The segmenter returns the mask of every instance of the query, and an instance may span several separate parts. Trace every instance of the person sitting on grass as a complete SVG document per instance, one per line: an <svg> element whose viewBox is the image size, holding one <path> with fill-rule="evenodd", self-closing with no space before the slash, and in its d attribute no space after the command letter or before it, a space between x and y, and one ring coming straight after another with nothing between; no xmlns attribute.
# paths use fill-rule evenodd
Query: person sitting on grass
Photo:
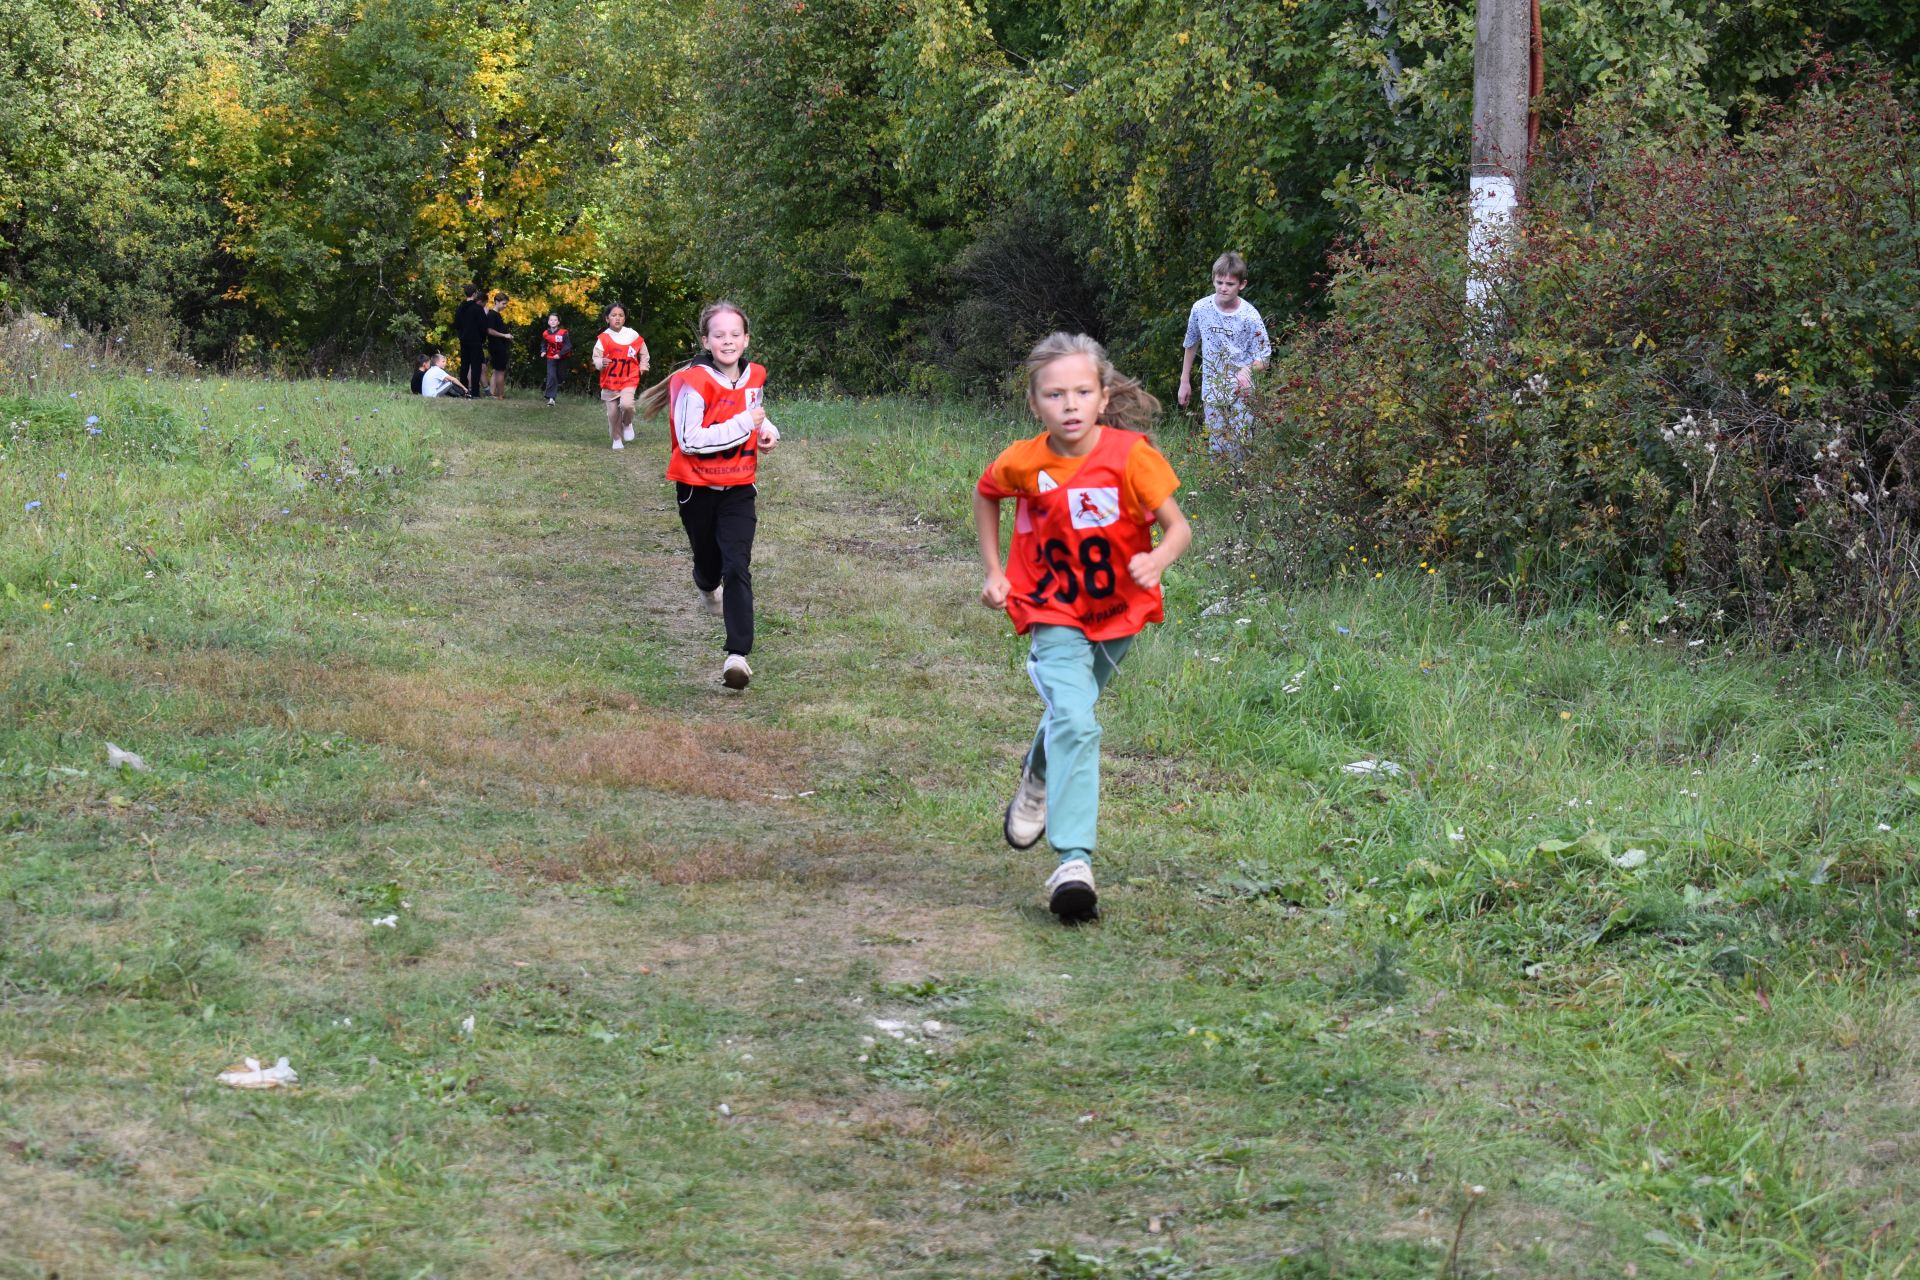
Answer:
<svg viewBox="0 0 1920 1280"><path fill-rule="evenodd" d="M1139 632L1163 619L1161 577L1191 544L1191 529L1173 496L1180 481L1143 429L1161 408L1139 382L1117 373L1100 343L1084 335L1054 333L1035 347L1027 360L1027 404L1045 430L1005 448L979 477L973 501L986 607L1007 610L1018 633L1031 636L1027 669L1044 709L1003 822L1005 839L1014 849L1028 850L1045 834L1060 861L1045 886L1049 910L1065 924L1098 918L1092 865L1099 797L1099 727L1094 704ZM1005 569L1000 560L1001 503L1010 497L1016 502L1014 531ZM1157 548L1152 539L1156 522L1162 535Z"/></svg>
<svg viewBox="0 0 1920 1280"><path fill-rule="evenodd" d="M470 398L471 392L459 379L446 372L446 356L437 352L422 375L421 394L427 397Z"/></svg>
<svg viewBox="0 0 1920 1280"><path fill-rule="evenodd" d="M412 394L417 395L423 394L423 383L426 372L432 365L432 355L424 354L417 359L416 369L412 375L410 384Z"/></svg>

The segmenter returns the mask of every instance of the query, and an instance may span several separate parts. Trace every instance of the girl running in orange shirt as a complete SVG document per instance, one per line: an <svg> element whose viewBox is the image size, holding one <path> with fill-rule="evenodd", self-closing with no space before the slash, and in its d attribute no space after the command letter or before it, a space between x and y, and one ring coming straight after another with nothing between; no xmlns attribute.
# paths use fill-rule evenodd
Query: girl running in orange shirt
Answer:
<svg viewBox="0 0 1920 1280"><path fill-rule="evenodd" d="M601 397L606 406L612 449L619 450L634 437L633 424L636 394L642 375L649 369L650 359L644 337L626 326L626 311L617 301L608 307L605 314L606 329L596 340L592 358L594 367L600 371Z"/></svg>
<svg viewBox="0 0 1920 1280"><path fill-rule="evenodd" d="M723 300L704 308L697 327L704 354L649 389L642 398L642 411L650 418L671 405L670 453L666 476L674 481L681 520L691 544L693 581L707 611L724 615L725 655L720 678L729 689L746 689L752 674L747 659L754 637L751 555L756 528L757 458L778 445L779 432L763 410L766 370L743 359L750 341L747 319L737 305Z"/></svg>
<svg viewBox="0 0 1920 1280"><path fill-rule="evenodd" d="M1037 345L1027 359L1028 405L1045 430L1008 447L990 464L976 485L974 512L984 576L983 604L1009 612L1017 632L1032 637L1027 667L1044 709L1003 824L1008 844L1024 851L1046 834L1060 862L1046 884L1050 910L1065 924L1098 917L1092 864L1098 811L1100 730L1094 704L1139 631L1163 618L1160 577L1191 543L1191 529L1173 496L1180 481L1142 430L1159 411L1159 403L1137 381L1118 374L1100 344L1087 336L1055 333ZM1016 502L1014 531L1005 569L1000 560L1001 503L1011 497ZM1151 531L1157 522L1163 534L1156 548Z"/></svg>

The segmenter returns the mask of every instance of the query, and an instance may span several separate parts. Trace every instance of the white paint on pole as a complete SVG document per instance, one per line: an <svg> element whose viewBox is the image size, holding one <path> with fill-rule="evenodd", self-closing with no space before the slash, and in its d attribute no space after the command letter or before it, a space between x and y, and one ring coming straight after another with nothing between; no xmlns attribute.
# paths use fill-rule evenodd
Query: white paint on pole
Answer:
<svg viewBox="0 0 1920 1280"><path fill-rule="evenodd" d="M1473 175L1470 190L1468 244L1469 267L1467 293L1468 306L1475 311L1485 311L1517 226L1517 191L1514 179L1505 173Z"/></svg>

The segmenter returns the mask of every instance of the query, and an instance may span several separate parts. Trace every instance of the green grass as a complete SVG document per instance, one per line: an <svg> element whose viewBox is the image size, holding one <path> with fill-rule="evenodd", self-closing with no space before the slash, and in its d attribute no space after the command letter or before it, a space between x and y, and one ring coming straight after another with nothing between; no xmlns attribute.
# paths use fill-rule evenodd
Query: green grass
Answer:
<svg viewBox="0 0 1920 1280"><path fill-rule="evenodd" d="M1046 859L998 843L999 812L1036 710L1004 622L980 608L966 516L971 481L1020 423L904 402L775 405L787 438L762 483L755 688L739 699L718 689L716 625L696 612L657 450L605 451L595 405L434 405L362 385L125 378L65 369L65 382L0 405L0 1088L0 1276L144 1274L1152 1277L1483 1276L1898 1276L1920 1252L1914 1198L1915 735L1906 687L1819 661L1699 644L1651 619L1568 609L1523 622L1448 595L1444 576L1348 581L1281 597L1246 572L1256 550L1177 427L1166 432L1199 542L1169 581L1168 622L1137 645L1104 704L1103 924L1062 931L1039 906ZM225 1091L212 1075L241 1056L285 1053L304 1081L285 1095ZM109 770L105 741L143 753L151 772ZM1348 774L1359 760L1392 760L1403 776Z"/></svg>

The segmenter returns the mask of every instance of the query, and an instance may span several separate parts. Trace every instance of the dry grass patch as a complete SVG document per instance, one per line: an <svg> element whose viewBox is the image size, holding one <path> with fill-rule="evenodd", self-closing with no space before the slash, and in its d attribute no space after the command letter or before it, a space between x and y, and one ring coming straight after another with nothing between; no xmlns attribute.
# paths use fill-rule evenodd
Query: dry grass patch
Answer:
<svg viewBox="0 0 1920 1280"><path fill-rule="evenodd" d="M720 844L689 851L598 833L576 843L563 853L515 867L549 883L608 882L645 877L663 885L692 885L775 878L779 871L773 858L765 851L747 850L735 844Z"/></svg>
<svg viewBox="0 0 1920 1280"><path fill-rule="evenodd" d="M173 717L191 732L216 733L247 724L343 734L443 764L475 768L534 781L648 789L727 800L754 800L760 793L740 780L775 771L792 786L805 788L808 750L800 736L735 718L695 719L644 710L633 696L603 688L511 692L468 684L440 673L375 671L353 662L328 664L266 659L242 652L202 650L169 656L146 668L160 686L199 695L193 705ZM263 825L280 825L288 815L265 803L246 815Z"/></svg>

